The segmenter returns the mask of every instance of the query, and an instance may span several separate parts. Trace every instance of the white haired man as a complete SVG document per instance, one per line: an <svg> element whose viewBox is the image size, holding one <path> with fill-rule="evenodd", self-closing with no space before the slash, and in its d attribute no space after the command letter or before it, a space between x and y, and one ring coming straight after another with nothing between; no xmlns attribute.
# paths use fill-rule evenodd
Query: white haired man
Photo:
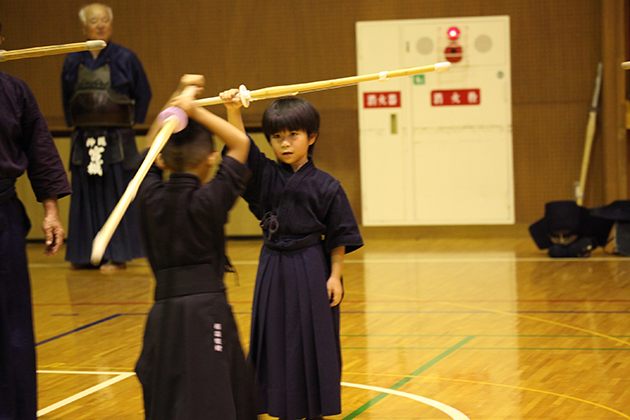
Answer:
<svg viewBox="0 0 630 420"><path fill-rule="evenodd" d="M87 40L104 40L108 45L102 50L71 53L66 58L62 72L62 95L64 112L68 126L73 126L70 166L73 188L76 193L71 200L66 258L74 268L90 268L91 247L92 241L117 203L137 169L138 153L132 126L144 122L151 97L151 89L142 65L136 55L130 50L111 41L113 14L111 8L101 3L93 3L82 8L79 15L82 30ZM126 262L143 256L137 222L137 210L133 203L128 209L103 256L102 270L120 269L126 267Z"/></svg>

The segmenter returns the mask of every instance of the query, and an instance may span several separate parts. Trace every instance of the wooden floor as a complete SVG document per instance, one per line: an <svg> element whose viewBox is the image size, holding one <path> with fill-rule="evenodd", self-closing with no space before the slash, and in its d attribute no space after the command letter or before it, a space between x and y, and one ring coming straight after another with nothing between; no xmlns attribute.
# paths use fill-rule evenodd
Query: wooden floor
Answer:
<svg viewBox="0 0 630 420"><path fill-rule="evenodd" d="M483 229L477 234L431 234L421 239L369 236L363 249L347 256L345 272L345 298L342 304L343 392L343 413L330 419L441 419L474 420L539 419L605 420L630 419L630 258L607 254L600 247L588 259L552 259L536 248L524 229L509 235L485 235ZM37 343L40 419L94 419L143 420L141 388L132 370L139 355L146 316L152 302L153 280L145 260L136 260L124 271L104 274L97 270L73 271L61 256L43 257L41 244L28 244ZM229 241L228 252L240 276L227 275L226 282L244 344L247 348L253 284L261 241Z"/></svg>

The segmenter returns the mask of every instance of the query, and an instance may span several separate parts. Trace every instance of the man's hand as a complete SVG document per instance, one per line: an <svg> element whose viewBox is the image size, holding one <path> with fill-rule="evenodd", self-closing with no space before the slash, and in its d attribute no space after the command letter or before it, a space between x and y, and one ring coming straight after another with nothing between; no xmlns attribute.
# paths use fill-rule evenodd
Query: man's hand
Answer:
<svg viewBox="0 0 630 420"><path fill-rule="evenodd" d="M46 248L44 252L47 255L55 255L58 251L63 243L65 232L59 217L57 201L57 196L50 198L43 201L45 214L42 224L42 228L45 235Z"/></svg>

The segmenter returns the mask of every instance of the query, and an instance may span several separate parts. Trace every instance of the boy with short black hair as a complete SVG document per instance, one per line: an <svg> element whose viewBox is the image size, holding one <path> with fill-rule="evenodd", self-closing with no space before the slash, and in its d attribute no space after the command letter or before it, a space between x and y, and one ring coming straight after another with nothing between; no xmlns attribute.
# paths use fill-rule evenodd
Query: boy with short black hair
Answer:
<svg viewBox="0 0 630 420"><path fill-rule="evenodd" d="M340 305L343 295L342 273L345 254L361 248L363 241L349 201L339 181L329 174L316 168L311 157L312 149L318 138L320 119L319 113L311 103L299 97L287 97L276 100L266 108L262 121L263 131L278 161L266 157L252 141L246 165L253 171L243 196L253 214L260 220L265 239L260 254L254 297L248 359L254 367L256 379L261 389L261 412L282 420L318 420L341 413L341 388ZM236 88L220 94L228 111L228 120L240 130L245 132Z"/></svg>
<svg viewBox="0 0 630 420"><path fill-rule="evenodd" d="M221 118L194 104L188 96L180 94L187 85L203 85L203 76L185 76L169 104L183 109L191 119L187 127L171 137L140 187L138 195L143 240L149 261L156 278L155 302L147 321L142 352L135 369L143 388L146 419L180 419L253 420L257 418L255 404L253 376L249 372L239 340L236 323L226 297L223 281L225 254L224 226L230 210L250 175L245 163L249 152L249 140L247 136ZM205 183L218 155L213 149L211 130L225 142L227 149L217 173L211 181ZM170 179L164 183L161 172L167 168L171 172Z"/></svg>

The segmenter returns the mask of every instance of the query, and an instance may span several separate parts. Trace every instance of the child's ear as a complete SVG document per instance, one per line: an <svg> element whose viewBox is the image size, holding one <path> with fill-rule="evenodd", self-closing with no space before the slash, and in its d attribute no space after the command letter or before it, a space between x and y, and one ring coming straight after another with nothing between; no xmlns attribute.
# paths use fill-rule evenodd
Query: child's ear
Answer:
<svg viewBox="0 0 630 420"><path fill-rule="evenodd" d="M168 168L165 163L163 157L161 153L157 156L156 160L156 164L160 169L164 171L168 170Z"/></svg>
<svg viewBox="0 0 630 420"><path fill-rule="evenodd" d="M218 157L219 153L218 151L213 151L215 152L210 153L207 158L206 163L208 167L213 167Z"/></svg>
<svg viewBox="0 0 630 420"><path fill-rule="evenodd" d="M317 139L318 135L318 133L314 133L310 135L309 136L308 142L309 146L314 144Z"/></svg>

